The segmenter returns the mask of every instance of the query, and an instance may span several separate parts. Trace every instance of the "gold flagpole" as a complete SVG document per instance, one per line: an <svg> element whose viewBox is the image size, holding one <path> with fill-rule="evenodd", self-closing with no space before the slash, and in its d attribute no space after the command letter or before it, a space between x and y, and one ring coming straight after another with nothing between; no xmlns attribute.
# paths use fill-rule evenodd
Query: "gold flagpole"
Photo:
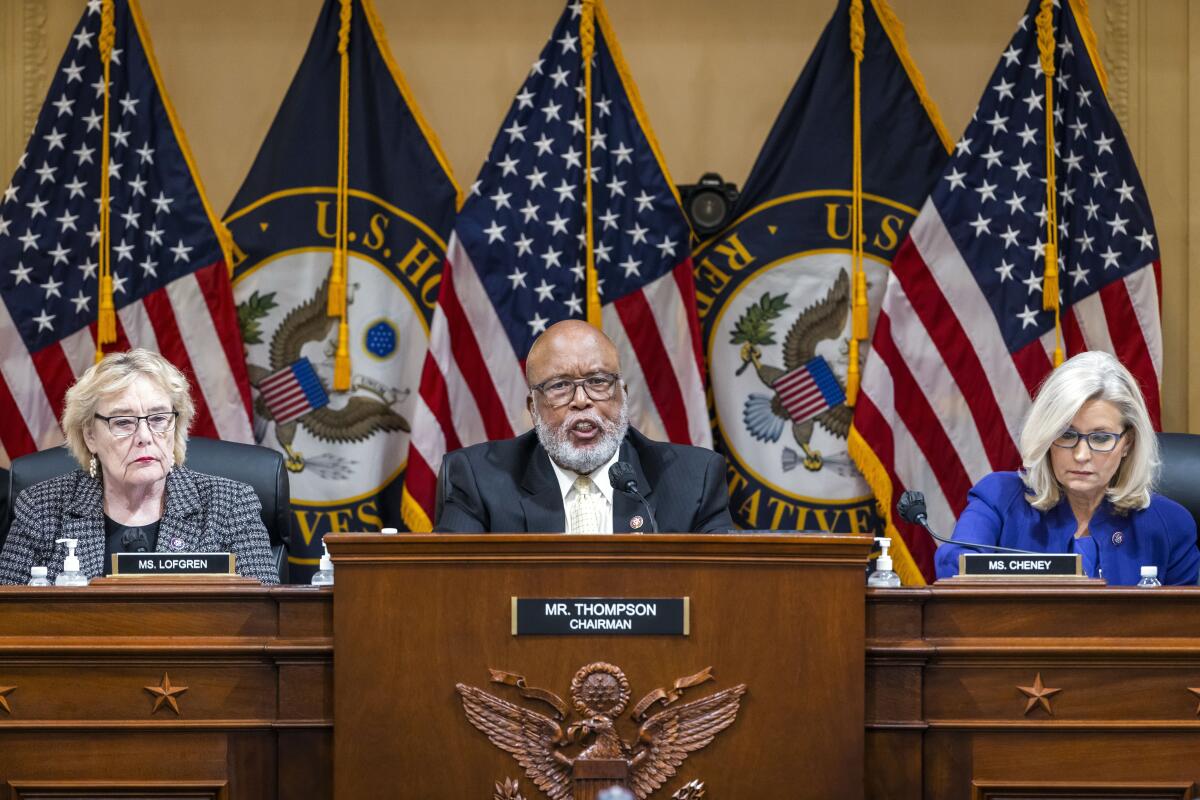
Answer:
<svg viewBox="0 0 1200 800"><path fill-rule="evenodd" d="M859 361L860 342L868 339L869 314L865 273L863 267L863 249L865 241L863 227L862 123L861 118L861 64L864 58L865 46L864 8L862 0L850 0L850 46L853 56L853 134L851 219L852 257L852 328L849 344L846 403L851 406L855 404L861 380Z"/></svg>
<svg viewBox="0 0 1200 800"><path fill-rule="evenodd" d="M1054 310L1055 324L1055 347L1053 361L1055 368L1063 363L1064 355L1062 343L1061 320L1059 297L1058 240L1056 173L1053 102L1053 86L1055 45L1053 26L1053 0L1042 0L1040 9L1036 18L1038 43L1041 66L1045 76L1046 183L1047 236L1043 288L1043 310Z"/></svg>
<svg viewBox="0 0 1200 800"><path fill-rule="evenodd" d="M585 162L584 180L585 184L586 268L585 292L586 296L586 317L588 322L598 328L602 328L601 306L594 257L593 194L591 177L592 173L592 61L595 44L595 0L583 0L580 24L581 56L583 63L584 82Z"/></svg>
<svg viewBox="0 0 1200 800"><path fill-rule="evenodd" d="M348 48L353 7L353 0L341 0L338 52L340 60L338 172L335 245L328 292L327 315L339 317L337 346L335 358L333 389L337 391L348 391L350 384L350 359L348 347L348 311L347 306L348 274L348 184L349 112L349 59Z"/></svg>
<svg viewBox="0 0 1200 800"><path fill-rule="evenodd" d="M114 0L103 0L101 7L101 20L99 40L99 50L103 68L103 97L99 224L100 231L98 261L98 310L95 361L100 361L104 357L103 344L116 342L115 308L110 253L110 187L109 183L110 153L110 64L115 41Z"/></svg>

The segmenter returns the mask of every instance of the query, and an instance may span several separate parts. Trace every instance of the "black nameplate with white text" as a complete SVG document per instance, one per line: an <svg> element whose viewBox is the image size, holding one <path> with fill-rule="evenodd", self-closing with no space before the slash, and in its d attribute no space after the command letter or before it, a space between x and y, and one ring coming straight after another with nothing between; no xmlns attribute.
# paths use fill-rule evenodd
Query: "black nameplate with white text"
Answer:
<svg viewBox="0 0 1200 800"><path fill-rule="evenodd" d="M1083 577L1079 554L1037 554L1033 555L1000 553L972 553L960 555L960 575L972 577L1032 578L1041 577Z"/></svg>
<svg viewBox="0 0 1200 800"><path fill-rule="evenodd" d="M177 552L163 553L116 553L112 555L113 565L112 574L122 576L203 575L228 575L235 573L235 556L230 553L181 553Z"/></svg>
<svg viewBox="0 0 1200 800"><path fill-rule="evenodd" d="M512 635L653 635L686 636L690 634L690 598L522 598L512 597Z"/></svg>

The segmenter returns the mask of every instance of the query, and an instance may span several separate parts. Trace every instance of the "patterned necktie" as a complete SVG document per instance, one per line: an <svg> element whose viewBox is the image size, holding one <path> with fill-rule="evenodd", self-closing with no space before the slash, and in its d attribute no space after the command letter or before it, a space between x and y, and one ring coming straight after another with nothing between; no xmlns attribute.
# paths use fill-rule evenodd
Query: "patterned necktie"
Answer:
<svg viewBox="0 0 1200 800"><path fill-rule="evenodd" d="M589 533L599 533L601 529L603 508L603 496L589 477L585 475L577 478L574 484L574 494L570 510L570 530L572 534Z"/></svg>

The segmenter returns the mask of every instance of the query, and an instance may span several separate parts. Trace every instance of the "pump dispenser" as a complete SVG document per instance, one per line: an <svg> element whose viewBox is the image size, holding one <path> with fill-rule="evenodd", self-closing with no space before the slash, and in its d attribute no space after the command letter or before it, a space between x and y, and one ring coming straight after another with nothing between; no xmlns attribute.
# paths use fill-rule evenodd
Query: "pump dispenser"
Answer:
<svg viewBox="0 0 1200 800"><path fill-rule="evenodd" d="M75 554L75 549L78 543L77 539L64 538L56 540L56 543L65 543L69 554L64 560L63 570L55 579L55 586L88 586L88 579L80 570L79 560Z"/></svg>
<svg viewBox="0 0 1200 800"><path fill-rule="evenodd" d="M311 580L311 585L322 586L332 586L334 583L334 569L332 561L329 555L326 543L322 539L323 554L319 563L319 569L313 576Z"/></svg>
<svg viewBox="0 0 1200 800"><path fill-rule="evenodd" d="M866 586L880 588L898 588L902 585L899 575L892 570L892 559L889 554L888 549L891 543L889 537L879 537L874 540L881 546L881 553L876 562L876 569L868 578Z"/></svg>

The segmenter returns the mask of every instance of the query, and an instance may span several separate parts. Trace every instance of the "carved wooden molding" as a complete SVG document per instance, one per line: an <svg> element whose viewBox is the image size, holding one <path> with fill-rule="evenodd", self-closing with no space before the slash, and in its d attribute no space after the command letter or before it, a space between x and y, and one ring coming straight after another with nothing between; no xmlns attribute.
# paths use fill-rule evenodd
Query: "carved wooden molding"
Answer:
<svg viewBox="0 0 1200 800"><path fill-rule="evenodd" d="M1194 694L1198 698L1200 698L1200 688L1193 688L1189 687L1188 691ZM1200 716L1200 703L1196 710L1196 715Z"/></svg>
<svg viewBox="0 0 1200 800"><path fill-rule="evenodd" d="M1 708L10 715L12 715L12 710L7 696L19 687L15 686L0 686L0 708Z"/></svg>
<svg viewBox="0 0 1200 800"><path fill-rule="evenodd" d="M1129 130L1129 93L1130 55L1130 0L1109 0L1105 11L1104 38L1101 57L1105 64L1108 74L1108 100L1123 130Z"/></svg>
<svg viewBox="0 0 1200 800"><path fill-rule="evenodd" d="M23 77L22 118L23 125L22 134L28 135L35 123L46 94L46 69L47 59L46 32L47 12L44 0L24 0L22 9L23 39L22 67Z"/></svg>

